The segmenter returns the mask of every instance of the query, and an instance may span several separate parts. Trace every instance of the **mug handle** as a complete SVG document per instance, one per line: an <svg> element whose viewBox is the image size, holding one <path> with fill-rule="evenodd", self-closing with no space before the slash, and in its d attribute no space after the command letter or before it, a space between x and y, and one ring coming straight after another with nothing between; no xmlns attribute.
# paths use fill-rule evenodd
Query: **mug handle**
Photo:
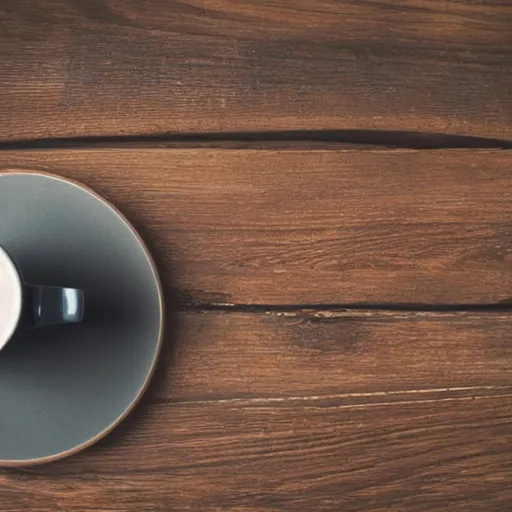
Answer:
<svg viewBox="0 0 512 512"><path fill-rule="evenodd" d="M82 290L70 288L65 288L49 286L39 286L29 285L25 286L26 302L26 308L25 323L27 328L34 328L51 325L67 323L78 323L83 320L84 312L84 294Z"/></svg>

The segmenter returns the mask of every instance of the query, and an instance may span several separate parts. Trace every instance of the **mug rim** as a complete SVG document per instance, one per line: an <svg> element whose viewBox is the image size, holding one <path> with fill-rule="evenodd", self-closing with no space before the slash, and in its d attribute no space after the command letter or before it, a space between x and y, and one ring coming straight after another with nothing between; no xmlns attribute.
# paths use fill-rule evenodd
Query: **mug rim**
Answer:
<svg viewBox="0 0 512 512"><path fill-rule="evenodd" d="M11 314L6 319L6 326L3 330L0 325L0 351L4 348L13 336L17 329L21 318L23 307L23 285L22 280L15 263L7 251L0 244L0 263L3 262L5 267L10 275L11 280L14 282L13 291L14 295L13 297L14 303Z"/></svg>

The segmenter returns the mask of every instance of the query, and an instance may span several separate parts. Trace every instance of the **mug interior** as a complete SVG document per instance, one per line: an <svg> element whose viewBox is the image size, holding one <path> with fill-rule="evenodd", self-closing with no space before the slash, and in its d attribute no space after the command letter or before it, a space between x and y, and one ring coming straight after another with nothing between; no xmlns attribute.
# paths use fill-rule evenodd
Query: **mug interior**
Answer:
<svg viewBox="0 0 512 512"><path fill-rule="evenodd" d="M14 263L5 250L0 245L0 350L4 347L13 335L18 325L22 310L22 285L20 276Z"/></svg>

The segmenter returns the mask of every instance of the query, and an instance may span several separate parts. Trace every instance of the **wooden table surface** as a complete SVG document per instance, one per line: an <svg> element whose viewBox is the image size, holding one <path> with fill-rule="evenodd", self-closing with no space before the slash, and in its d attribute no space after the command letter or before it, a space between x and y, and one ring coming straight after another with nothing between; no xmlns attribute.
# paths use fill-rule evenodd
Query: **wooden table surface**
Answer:
<svg viewBox="0 0 512 512"><path fill-rule="evenodd" d="M0 169L42 170L79 180L110 199L127 215L152 249L163 279L169 319L163 354L153 382L136 411L104 441L66 460L35 468L0 470L0 512L201 511L262 512L293 511L507 511L512 505L512 10L510 0L179 0L0 0Z"/></svg>

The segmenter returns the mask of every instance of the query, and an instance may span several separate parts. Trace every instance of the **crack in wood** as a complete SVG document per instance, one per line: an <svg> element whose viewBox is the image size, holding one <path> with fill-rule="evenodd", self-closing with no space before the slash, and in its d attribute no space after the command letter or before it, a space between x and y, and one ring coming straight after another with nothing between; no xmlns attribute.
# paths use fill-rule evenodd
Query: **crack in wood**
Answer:
<svg viewBox="0 0 512 512"><path fill-rule="evenodd" d="M492 138L425 132L338 129L340 130L289 130L246 132L164 133L127 135L64 137L9 140L0 141L0 150L61 149L69 149L107 147L146 146L178 148L183 147L233 147L234 143L238 149L248 149L274 147L277 142L295 149L297 144L303 145L311 144L312 149L320 143L335 147L340 144L351 145L355 148L368 147L379 147L405 149L512 149L512 141Z"/></svg>

